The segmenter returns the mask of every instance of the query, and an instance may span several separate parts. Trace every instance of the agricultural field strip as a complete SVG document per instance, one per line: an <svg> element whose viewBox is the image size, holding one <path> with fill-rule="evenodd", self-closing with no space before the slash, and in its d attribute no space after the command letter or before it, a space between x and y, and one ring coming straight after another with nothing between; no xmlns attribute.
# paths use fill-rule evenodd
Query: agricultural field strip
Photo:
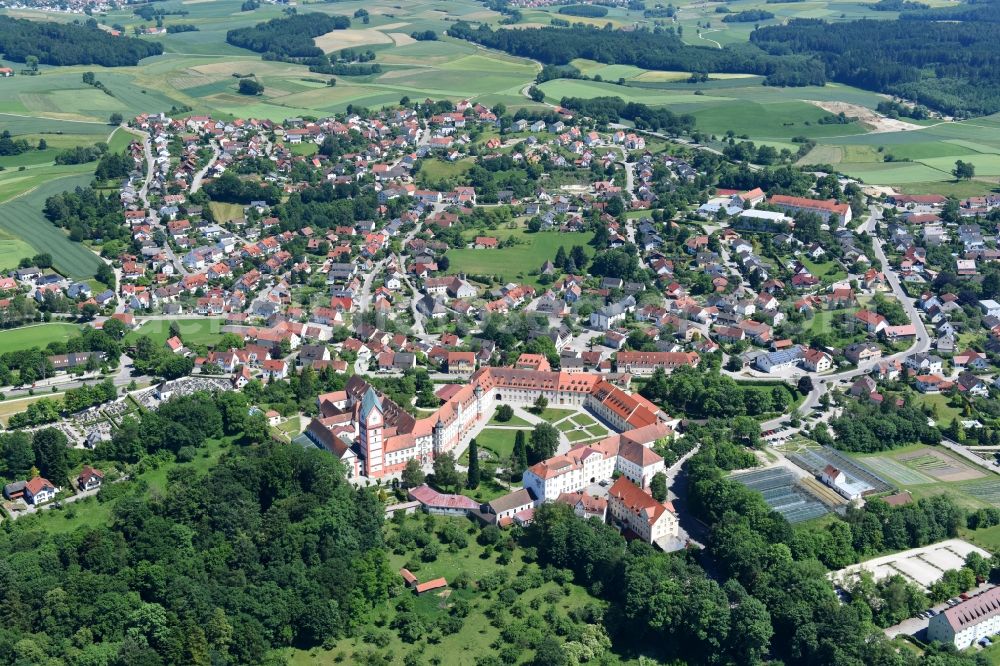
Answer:
<svg viewBox="0 0 1000 666"><path fill-rule="evenodd" d="M919 471L906 466L889 456L868 456L863 459L863 463L870 467L878 473L882 474L903 486L919 485L937 483L935 479Z"/></svg>

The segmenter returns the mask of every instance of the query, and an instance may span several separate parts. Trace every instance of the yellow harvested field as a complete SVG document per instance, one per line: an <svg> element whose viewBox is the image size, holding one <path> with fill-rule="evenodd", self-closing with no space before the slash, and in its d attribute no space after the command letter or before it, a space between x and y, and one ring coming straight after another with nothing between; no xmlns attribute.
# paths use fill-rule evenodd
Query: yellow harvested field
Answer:
<svg viewBox="0 0 1000 666"><path fill-rule="evenodd" d="M363 30L335 30L315 38L314 43L320 48L327 53L360 46L374 44L393 44L392 38L379 30L371 29Z"/></svg>
<svg viewBox="0 0 1000 666"><path fill-rule="evenodd" d="M396 46L403 46L417 42L411 36L405 33L394 32L389 34Z"/></svg>
<svg viewBox="0 0 1000 666"><path fill-rule="evenodd" d="M296 70L294 65L275 61L263 61L257 56L253 56L252 62L245 59L220 61L192 67L188 69L199 74L224 78L230 76L234 73L245 73L252 71L256 76L279 75L288 73L295 74L301 74L301 69Z"/></svg>

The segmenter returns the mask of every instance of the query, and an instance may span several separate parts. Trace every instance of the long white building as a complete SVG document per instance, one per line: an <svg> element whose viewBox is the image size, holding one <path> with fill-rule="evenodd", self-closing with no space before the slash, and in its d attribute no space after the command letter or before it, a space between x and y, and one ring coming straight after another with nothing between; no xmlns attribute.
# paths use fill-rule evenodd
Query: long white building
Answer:
<svg viewBox="0 0 1000 666"><path fill-rule="evenodd" d="M559 455L537 463L525 471L523 477L523 486L532 491L539 501L554 501L561 494L581 491L592 484L610 480L616 471L642 488L647 487L655 474L665 470L664 460L651 448L657 439L672 437L673 429L662 423L632 430L619 435L612 435L595 443L578 446L563 455Z"/></svg>

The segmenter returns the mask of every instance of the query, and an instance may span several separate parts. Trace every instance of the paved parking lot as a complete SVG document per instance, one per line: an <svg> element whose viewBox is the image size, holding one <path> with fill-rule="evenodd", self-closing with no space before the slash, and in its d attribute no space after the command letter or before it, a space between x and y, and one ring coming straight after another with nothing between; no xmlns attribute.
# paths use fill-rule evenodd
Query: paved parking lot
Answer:
<svg viewBox="0 0 1000 666"><path fill-rule="evenodd" d="M946 570L961 568L967 555L972 552L977 552L985 557L990 556L986 551L960 539L951 539L924 547L911 549L860 563L831 574L833 580L846 584L861 570L869 570L877 581L898 573L908 580L926 589L942 577Z"/></svg>

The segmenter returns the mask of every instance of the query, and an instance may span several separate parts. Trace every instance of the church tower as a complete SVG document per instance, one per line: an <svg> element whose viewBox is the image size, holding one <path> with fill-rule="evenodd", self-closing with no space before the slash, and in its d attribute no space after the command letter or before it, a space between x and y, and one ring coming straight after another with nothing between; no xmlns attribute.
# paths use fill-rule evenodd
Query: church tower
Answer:
<svg viewBox="0 0 1000 666"><path fill-rule="evenodd" d="M362 459L364 460L365 476L376 478L382 476L383 464L383 437L384 417L381 399L371 386L363 396L359 413L359 437L358 441Z"/></svg>
<svg viewBox="0 0 1000 666"><path fill-rule="evenodd" d="M443 453L444 437L445 425L439 417L432 431L433 452L435 457Z"/></svg>

